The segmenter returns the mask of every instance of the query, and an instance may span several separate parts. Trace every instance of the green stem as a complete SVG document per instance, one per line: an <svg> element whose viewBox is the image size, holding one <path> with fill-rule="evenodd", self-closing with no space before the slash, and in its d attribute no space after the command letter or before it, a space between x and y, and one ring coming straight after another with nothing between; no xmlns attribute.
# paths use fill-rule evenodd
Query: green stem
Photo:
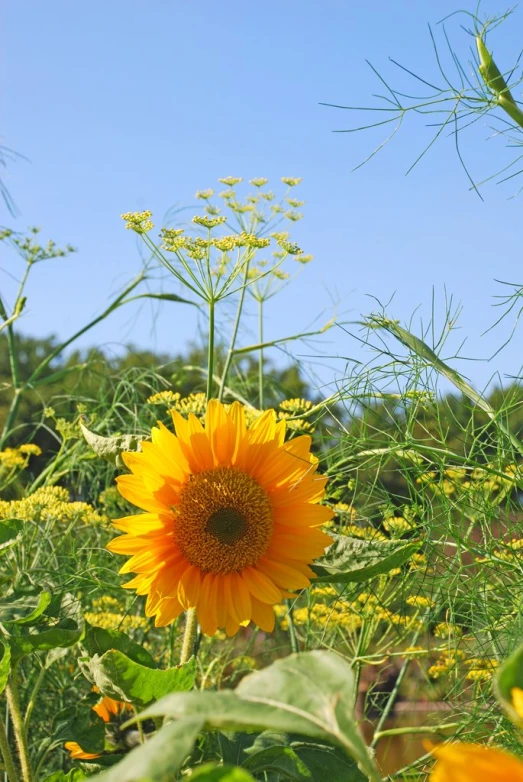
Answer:
<svg viewBox="0 0 523 782"><path fill-rule="evenodd" d="M241 288L239 300L229 348L226 358L220 384L218 399L221 401L222 399L228 374L233 356L243 308L248 279L249 265L248 260L245 264L243 279L243 283Z"/></svg>
<svg viewBox="0 0 523 782"><path fill-rule="evenodd" d="M291 648L293 653L299 653L299 647L295 628L293 616L292 604L290 600L286 598L285 603L288 610L289 636L290 636Z"/></svg>
<svg viewBox="0 0 523 782"><path fill-rule="evenodd" d="M461 727L461 723L454 722L456 723L450 723L428 726L415 726L417 727L408 726L400 728L395 728L384 730L379 732L375 732L374 737L377 741L382 738L392 736L415 734L431 734L438 733L446 729L455 729Z"/></svg>
<svg viewBox="0 0 523 782"><path fill-rule="evenodd" d="M263 364L264 358L263 351L263 347L260 347L259 352L258 382L259 394L259 407L261 411L264 405L263 370ZM260 297L259 301L258 318L258 326L259 342L261 346L263 343L263 301Z"/></svg>
<svg viewBox="0 0 523 782"><path fill-rule="evenodd" d="M180 660L181 665L185 663L189 660L193 653L196 637L198 625L198 621L195 607L191 608L186 611L186 622Z"/></svg>
<svg viewBox="0 0 523 782"><path fill-rule="evenodd" d="M5 772L9 781L10 782L17 782L18 775L14 763L7 737L6 727L1 715L0 717L0 752L3 760Z"/></svg>
<svg viewBox="0 0 523 782"><path fill-rule="evenodd" d="M207 401L211 400L212 394L213 382L214 360L215 315L215 301L211 298L208 303L209 305L209 338L208 342L207 391Z"/></svg>
<svg viewBox="0 0 523 782"><path fill-rule="evenodd" d="M5 690L16 740L20 762L23 782L32 782L32 775L24 727L20 707L16 677L16 667L12 673L10 681Z"/></svg>
<svg viewBox="0 0 523 782"><path fill-rule="evenodd" d="M26 710L24 720L24 729L26 737L27 737L28 730L31 717L36 701L37 696L46 674L47 670L44 665L42 666L35 682Z"/></svg>
<svg viewBox="0 0 523 782"><path fill-rule="evenodd" d="M17 415L20 402L23 394L32 387L33 382L37 380L53 360L78 338L102 321L115 310L122 305L126 303L124 298L144 280L146 276L144 272L140 272L137 276L124 290L121 294L117 296L101 315L91 321L84 327L71 336L70 338L55 348L38 366L27 380L18 387L14 386L14 394L6 419L0 439L0 448L3 448L6 440L10 433ZM15 381L15 377L13 377L13 384Z"/></svg>

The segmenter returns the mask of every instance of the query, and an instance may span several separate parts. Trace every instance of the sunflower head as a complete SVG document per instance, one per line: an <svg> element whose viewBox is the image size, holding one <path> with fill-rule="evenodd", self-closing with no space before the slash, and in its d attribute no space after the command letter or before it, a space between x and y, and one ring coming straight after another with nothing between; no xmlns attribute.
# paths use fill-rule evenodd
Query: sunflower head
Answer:
<svg viewBox="0 0 523 782"><path fill-rule="evenodd" d="M271 632L274 626L273 605L310 583L310 562L322 553L331 540L319 527L333 516L331 509L320 505L327 479L316 474L318 459L310 453L311 439L307 434L285 443L286 420L278 421L274 410L268 410L247 427L244 407L236 402L229 407L213 399L207 405L204 425L192 413L186 421L177 411L172 411L175 434L160 423L152 431L152 441L142 443L142 452L122 454L130 473L117 479L121 495L146 513L117 520L115 526L126 533L110 542L108 548L115 553L132 555L119 572L137 574L126 586L147 597L146 615L155 617L156 626L168 625L185 609L196 608L202 631L210 636L223 627L230 636L252 621L262 629Z"/></svg>

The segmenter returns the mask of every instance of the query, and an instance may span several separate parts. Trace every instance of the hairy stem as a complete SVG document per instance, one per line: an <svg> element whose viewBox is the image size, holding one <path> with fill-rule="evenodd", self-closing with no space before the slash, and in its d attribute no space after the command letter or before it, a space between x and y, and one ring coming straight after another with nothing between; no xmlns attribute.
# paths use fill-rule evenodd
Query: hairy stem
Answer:
<svg viewBox="0 0 523 782"><path fill-rule="evenodd" d="M16 668L11 675L10 683L6 686L6 695L7 699L16 740L22 774L22 778L23 782L32 782L32 775L23 721L21 713L16 678Z"/></svg>
<svg viewBox="0 0 523 782"><path fill-rule="evenodd" d="M195 608L191 608L186 611L186 622L180 660L180 664L184 664L189 660L193 653L197 633L198 625L196 610Z"/></svg>
<svg viewBox="0 0 523 782"><path fill-rule="evenodd" d="M3 761L5 773L9 782L17 782L18 775L14 763L7 737L6 727L1 715L0 718L0 751Z"/></svg>

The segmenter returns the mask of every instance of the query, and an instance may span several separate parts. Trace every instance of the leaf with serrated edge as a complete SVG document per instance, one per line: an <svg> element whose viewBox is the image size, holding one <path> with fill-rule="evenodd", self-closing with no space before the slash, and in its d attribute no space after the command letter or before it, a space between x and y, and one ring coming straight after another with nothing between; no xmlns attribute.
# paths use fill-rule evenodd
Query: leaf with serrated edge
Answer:
<svg viewBox="0 0 523 782"><path fill-rule="evenodd" d="M334 542L329 548L324 556L316 561L312 566L317 578L311 579L316 583L337 583L360 582L387 572L404 564L415 552L421 544L422 540L407 541L371 540L335 535L330 536L334 538Z"/></svg>
<svg viewBox="0 0 523 782"><path fill-rule="evenodd" d="M157 700L172 692L183 692L193 688L196 672L196 662L194 658L181 666L163 670L149 668L134 661L120 651L112 649L101 656L96 655L88 662L82 662L82 669L87 676L99 689L102 694L121 700L125 700L135 703L147 704L153 700Z"/></svg>
<svg viewBox="0 0 523 782"><path fill-rule="evenodd" d="M144 711L137 719L141 720L151 717L169 717L183 722L186 718L200 717L206 729L235 730L269 730L303 734L342 747L349 756L354 758L372 781L377 782L381 779L354 720L355 682L352 667L341 657L329 651L314 651L293 655L278 661L262 671L253 673L244 678L235 691L181 693L168 696Z"/></svg>

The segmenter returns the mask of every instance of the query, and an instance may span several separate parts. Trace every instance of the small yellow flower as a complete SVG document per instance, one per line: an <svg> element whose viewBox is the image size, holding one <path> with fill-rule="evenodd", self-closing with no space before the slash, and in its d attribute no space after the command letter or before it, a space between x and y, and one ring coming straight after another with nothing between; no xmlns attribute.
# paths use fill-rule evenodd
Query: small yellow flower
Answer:
<svg viewBox="0 0 523 782"><path fill-rule="evenodd" d="M211 229L226 222L227 218L223 216L214 217L206 216L196 216L192 218L192 222L196 224L200 225L206 228Z"/></svg>
<svg viewBox="0 0 523 782"><path fill-rule="evenodd" d="M228 176L230 177L220 178L218 181L226 186L231 188L238 184L242 182L242 177L236 177Z"/></svg>
<svg viewBox="0 0 523 782"><path fill-rule="evenodd" d="M211 198L214 194L214 190L210 188L208 189L202 190L198 190L194 196L198 199L207 200Z"/></svg>
<svg viewBox="0 0 523 782"><path fill-rule="evenodd" d="M418 595L412 595L406 598L406 603L409 605L418 608L431 608L436 604L432 600L426 597Z"/></svg>
<svg viewBox="0 0 523 782"><path fill-rule="evenodd" d="M457 743L442 744L433 748L427 743L427 749L431 750L437 761L430 775L430 782L523 782L523 762L512 755L500 749L488 748L477 744Z"/></svg>
<svg viewBox="0 0 523 782"><path fill-rule="evenodd" d="M262 187L268 183L268 179L266 178L256 178L249 180L250 184L258 188Z"/></svg>
<svg viewBox="0 0 523 782"><path fill-rule="evenodd" d="M290 187L292 187L296 186L300 184L302 180L302 177L292 178L294 177L282 177L281 180L282 182Z"/></svg>
<svg viewBox="0 0 523 782"><path fill-rule="evenodd" d="M152 216L152 212L148 210L140 212L129 212L121 215L122 219L126 221L126 228L134 231L140 234L148 233L155 226L150 219Z"/></svg>

